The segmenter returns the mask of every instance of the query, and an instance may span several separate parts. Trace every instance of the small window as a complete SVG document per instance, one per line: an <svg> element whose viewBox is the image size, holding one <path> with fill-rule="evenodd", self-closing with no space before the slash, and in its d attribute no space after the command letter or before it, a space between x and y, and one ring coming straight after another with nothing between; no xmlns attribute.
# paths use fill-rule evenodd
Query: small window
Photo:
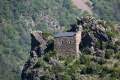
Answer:
<svg viewBox="0 0 120 80"><path fill-rule="evenodd" d="M61 41L61 44L64 44L64 41Z"/></svg>
<svg viewBox="0 0 120 80"><path fill-rule="evenodd" d="M68 44L71 44L71 41L68 41Z"/></svg>

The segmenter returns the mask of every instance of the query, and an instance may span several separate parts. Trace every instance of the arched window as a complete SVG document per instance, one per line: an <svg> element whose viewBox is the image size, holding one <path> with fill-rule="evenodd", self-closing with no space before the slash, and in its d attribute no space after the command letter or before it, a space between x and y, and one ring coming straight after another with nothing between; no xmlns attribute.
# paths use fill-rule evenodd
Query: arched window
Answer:
<svg viewBox="0 0 120 80"><path fill-rule="evenodd" d="M61 44L64 44L64 41L62 39Z"/></svg>
<svg viewBox="0 0 120 80"><path fill-rule="evenodd" d="M71 44L71 41L68 41L68 44Z"/></svg>

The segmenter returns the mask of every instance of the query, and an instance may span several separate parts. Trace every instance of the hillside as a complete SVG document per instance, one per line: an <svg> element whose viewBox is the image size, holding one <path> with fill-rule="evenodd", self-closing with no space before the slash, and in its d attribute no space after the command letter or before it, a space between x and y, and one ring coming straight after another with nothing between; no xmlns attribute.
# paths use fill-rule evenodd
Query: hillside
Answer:
<svg viewBox="0 0 120 80"><path fill-rule="evenodd" d="M92 11L92 7L91 9L90 5L86 4L89 3L90 4L90 1L88 0L72 0L73 4L74 5L79 9L84 10L82 11L86 11L91 14L93 13Z"/></svg>
<svg viewBox="0 0 120 80"><path fill-rule="evenodd" d="M120 8L119 4L120 6L120 0L113 0L115 1L111 0L72 0L73 3L77 8L82 10L85 11L89 12L90 14L94 13L96 13L92 15L95 15L100 18L105 20L109 21L113 20L111 21L120 21L120 14L119 16L120 11L119 8Z"/></svg>
<svg viewBox="0 0 120 80"><path fill-rule="evenodd" d="M61 28L59 29L60 26L67 26L72 22L75 22L76 15L79 15L80 11L75 10L77 9L72 9L72 6L69 4L71 4L69 0L63 1L65 0L54 0L50 1L46 0L38 1L40 0L0 0L0 66L0 79L3 80L20 80L21 70L22 67L29 56L30 44L30 34L29 34L31 30L41 30L45 32L49 31L50 32L54 32L56 29L61 30ZM65 27L61 27L63 28Z"/></svg>
<svg viewBox="0 0 120 80"><path fill-rule="evenodd" d="M31 34L31 46L30 57L26 63L25 63L21 76L22 80L71 80L119 80L120 78L120 61L119 63L120 57L120 40L118 40L114 41L114 37L115 38L119 39L115 36L120 36L120 32L114 28L116 26L111 26L108 22L104 23L104 21L97 20L94 17L88 16L80 19L76 25L77 26L72 26L70 30L67 30L67 32L57 33L53 36L50 34L41 33L41 31L32 31ZM71 36L72 33L76 33L77 36L73 35ZM79 48L73 48L77 46L77 43ZM78 41L79 42L80 39L81 41L79 46ZM74 41L75 37L78 40ZM78 49L78 52L76 52L76 49ZM53 37L54 38L49 38L49 37ZM112 30L112 34L111 36L111 32Z"/></svg>
<svg viewBox="0 0 120 80"><path fill-rule="evenodd" d="M64 31L70 28L69 25L77 22L76 17L80 17L85 15L89 15L85 12L85 13L76 8L70 0L0 0L0 80L20 80L21 71L22 67L29 56L30 46L30 31L33 30L40 30L44 32L49 32L53 33L59 31ZM105 0L91 0L94 4L93 3L94 8L93 10L95 14L95 17L107 20L110 20L119 22L120 18L119 9L120 0L109 0L111 1ZM112 26L112 22L110 22L111 24ZM113 35L112 33L109 34ZM101 4L105 3L104 4L104 5Z"/></svg>
<svg viewBox="0 0 120 80"><path fill-rule="evenodd" d="M120 22L118 21L120 21L120 17L119 12L120 14L120 8L119 10L120 6L120 0L91 0L91 1L93 4L93 10L96 14L98 16L102 19L116 21Z"/></svg>

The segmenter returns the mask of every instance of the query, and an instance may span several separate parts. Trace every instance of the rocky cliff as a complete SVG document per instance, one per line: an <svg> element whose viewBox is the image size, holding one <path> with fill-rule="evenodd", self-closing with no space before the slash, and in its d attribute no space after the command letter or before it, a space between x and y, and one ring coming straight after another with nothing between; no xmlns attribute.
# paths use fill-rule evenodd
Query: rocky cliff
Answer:
<svg viewBox="0 0 120 80"><path fill-rule="evenodd" d="M80 52L80 57L75 59L70 56L63 59L57 57L56 55L57 53L53 51L52 46L53 48L53 41L47 37L45 37L43 33L39 31L35 31L31 33L31 46L30 57L29 59L24 66L21 76L22 80L91 80L89 79L96 80L105 80L103 79L108 80L112 78L113 78L112 75L116 74L116 76L114 76L115 79L119 79L120 72L115 69L120 69L119 65L120 65L119 61L120 55L119 57L120 49L120 43L119 39L115 39L118 34L118 36L120 35L118 29L116 28L112 28L111 25L110 26L108 22L102 20L96 19L95 18L90 16L85 16L87 17L78 18L76 23L72 25L71 24L71 29L67 31L72 32L77 31L79 27L79 25L81 25L83 29L82 36L82 40L80 44L80 48L81 54ZM106 75L110 74L109 75L106 79L106 76L102 75L103 73ZM110 60L112 64L112 65L109 64ZM107 72L110 71L112 72ZM111 32L112 30L112 34Z"/></svg>

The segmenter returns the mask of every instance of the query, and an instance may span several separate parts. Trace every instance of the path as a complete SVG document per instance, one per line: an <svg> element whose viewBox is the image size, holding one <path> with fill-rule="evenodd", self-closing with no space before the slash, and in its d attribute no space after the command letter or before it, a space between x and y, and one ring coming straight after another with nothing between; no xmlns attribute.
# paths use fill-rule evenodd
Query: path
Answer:
<svg viewBox="0 0 120 80"><path fill-rule="evenodd" d="M92 10L91 9L86 3L87 2L90 0L72 0L73 4L78 8L84 11L86 11L91 14L92 14Z"/></svg>

